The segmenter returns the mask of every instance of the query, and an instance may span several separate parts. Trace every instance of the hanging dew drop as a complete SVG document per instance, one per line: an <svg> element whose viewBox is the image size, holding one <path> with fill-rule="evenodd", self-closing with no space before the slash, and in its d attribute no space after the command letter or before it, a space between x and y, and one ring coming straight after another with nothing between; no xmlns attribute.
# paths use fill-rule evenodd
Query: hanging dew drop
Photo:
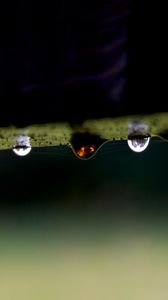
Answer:
<svg viewBox="0 0 168 300"><path fill-rule="evenodd" d="M128 125L128 145L131 150L138 153L142 152L148 147L150 140L149 128L148 125L142 122L134 122Z"/></svg>
<svg viewBox="0 0 168 300"><path fill-rule="evenodd" d="M148 147L150 139L150 137L133 137L135 138L131 137L133 138L128 139L128 146L129 146L131 150L134 150L132 151L139 153L137 152L142 152Z"/></svg>
<svg viewBox="0 0 168 300"><path fill-rule="evenodd" d="M73 151L76 156L81 159L86 160L91 158L94 157L98 150L105 141L106 140L101 139L98 135L92 134L88 132L76 132L72 137L70 144Z"/></svg>
<svg viewBox="0 0 168 300"><path fill-rule="evenodd" d="M29 154L31 150L31 147L27 147L23 146L19 147L21 146L15 146L15 148L13 148L13 151L16 155L21 156L25 156Z"/></svg>
<svg viewBox="0 0 168 300"><path fill-rule="evenodd" d="M16 143L13 148L13 151L16 155L21 156L25 156L29 154L31 150L30 139L30 137L28 136L23 135L18 137L17 136Z"/></svg>
<svg viewBox="0 0 168 300"><path fill-rule="evenodd" d="M92 158L91 157L93 156L97 149L96 148L94 145L87 145L89 146L84 146L79 149L75 151L77 156L82 159Z"/></svg>

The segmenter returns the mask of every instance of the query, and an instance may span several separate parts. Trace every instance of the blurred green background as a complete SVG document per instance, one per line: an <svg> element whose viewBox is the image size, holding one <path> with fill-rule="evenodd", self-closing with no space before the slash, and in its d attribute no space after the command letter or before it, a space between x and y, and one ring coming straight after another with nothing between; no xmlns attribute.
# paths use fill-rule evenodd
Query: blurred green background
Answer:
<svg viewBox="0 0 168 300"><path fill-rule="evenodd" d="M126 300L137 299L166 300L168 296L167 288L168 264L168 240L167 236L168 196L167 183L168 143L153 137L147 150L138 154L133 152L129 149L126 141L107 143L101 148L93 159L83 161L75 157L71 149L65 146L33 149L30 155L26 157L16 157L12 151L0 151L0 179L1 185L0 206L0 298L7 300L20 299L47 299L70 300L82 299L94 300L109 299Z"/></svg>

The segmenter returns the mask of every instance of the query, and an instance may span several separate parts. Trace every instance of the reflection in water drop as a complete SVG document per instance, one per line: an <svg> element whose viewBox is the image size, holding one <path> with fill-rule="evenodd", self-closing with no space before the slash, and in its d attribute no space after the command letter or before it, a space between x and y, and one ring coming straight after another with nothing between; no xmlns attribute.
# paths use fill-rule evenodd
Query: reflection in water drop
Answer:
<svg viewBox="0 0 168 300"><path fill-rule="evenodd" d="M147 124L140 122L134 122L130 124L129 123L128 130L128 136L138 135L149 136L149 126Z"/></svg>
<svg viewBox="0 0 168 300"><path fill-rule="evenodd" d="M16 155L21 156L25 156L30 153L31 149L30 141L30 137L23 135L18 137L17 136L16 143L13 148L13 151Z"/></svg>
<svg viewBox="0 0 168 300"><path fill-rule="evenodd" d="M149 128L147 124L139 122L135 122L131 124L129 124L128 129L128 144L131 150L132 150L135 152L142 152L146 149L149 144L150 138L149 132Z"/></svg>
<svg viewBox="0 0 168 300"><path fill-rule="evenodd" d="M149 143L150 139L150 137L133 137L128 139L128 144L131 150L133 150L135 152L140 152L144 151L147 147Z"/></svg>
<svg viewBox="0 0 168 300"><path fill-rule="evenodd" d="M97 151L101 146L104 142L105 140L102 139L98 136L93 134L87 133L89 132L85 132L83 133L75 133L72 138L70 144L72 148L73 151L78 158L83 159L88 159L93 157Z"/></svg>
<svg viewBox="0 0 168 300"><path fill-rule="evenodd" d="M87 158L92 157L96 150L96 147L93 145L88 145L90 146L85 146L80 148L80 149L76 151L77 156L79 156L79 157L84 159Z"/></svg>

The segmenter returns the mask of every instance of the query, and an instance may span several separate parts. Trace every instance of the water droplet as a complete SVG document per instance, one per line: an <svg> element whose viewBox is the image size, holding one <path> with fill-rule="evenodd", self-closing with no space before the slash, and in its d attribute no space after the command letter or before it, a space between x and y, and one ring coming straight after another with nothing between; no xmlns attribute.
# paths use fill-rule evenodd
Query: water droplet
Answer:
<svg viewBox="0 0 168 300"><path fill-rule="evenodd" d="M84 146L77 150L76 152L77 156L78 156L83 159L85 159L91 157L92 157L96 150L96 147L94 145L90 145L88 146Z"/></svg>
<svg viewBox="0 0 168 300"><path fill-rule="evenodd" d="M25 156L29 154L31 150L30 139L30 137L28 136L23 135L18 137L17 136L16 143L13 148L13 151L16 155L21 156Z"/></svg>
<svg viewBox="0 0 168 300"><path fill-rule="evenodd" d="M145 150L148 146L149 145L150 137L144 137L140 136L142 137L133 137L128 139L128 145L132 151L133 150L135 152L141 152Z"/></svg>
<svg viewBox="0 0 168 300"><path fill-rule="evenodd" d="M131 124L129 124L128 129L128 145L132 151L133 150L135 152L142 152L148 147L150 139L149 130L149 129L148 125L142 122L135 122Z"/></svg>
<svg viewBox="0 0 168 300"><path fill-rule="evenodd" d="M85 133L75 133L72 138L70 144L72 148L73 151L78 158L83 159L88 159L93 157L104 142L99 136L91 134L87 132L83 132Z"/></svg>

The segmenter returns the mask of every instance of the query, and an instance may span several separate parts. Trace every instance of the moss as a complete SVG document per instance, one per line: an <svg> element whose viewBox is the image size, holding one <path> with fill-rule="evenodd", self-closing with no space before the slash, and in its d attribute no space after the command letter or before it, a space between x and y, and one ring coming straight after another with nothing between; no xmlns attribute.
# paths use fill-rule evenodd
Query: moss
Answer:
<svg viewBox="0 0 168 300"><path fill-rule="evenodd" d="M158 113L153 115L143 116L132 116L94 120L88 120L83 123L83 125L73 128L67 123L60 123L40 125L33 125L26 128L17 128L12 126L4 128L0 128L0 149L8 149L12 147L15 143L16 137L20 135L29 135L31 138L31 143L32 147L45 147L61 145L65 145L69 143L73 134L77 131L82 131L80 132L88 131L93 134L97 134L100 138L110 140L126 140L128 132L128 125L135 121L143 122L149 126L149 133L153 136L159 136L163 138L167 139L168 134L168 113Z"/></svg>

